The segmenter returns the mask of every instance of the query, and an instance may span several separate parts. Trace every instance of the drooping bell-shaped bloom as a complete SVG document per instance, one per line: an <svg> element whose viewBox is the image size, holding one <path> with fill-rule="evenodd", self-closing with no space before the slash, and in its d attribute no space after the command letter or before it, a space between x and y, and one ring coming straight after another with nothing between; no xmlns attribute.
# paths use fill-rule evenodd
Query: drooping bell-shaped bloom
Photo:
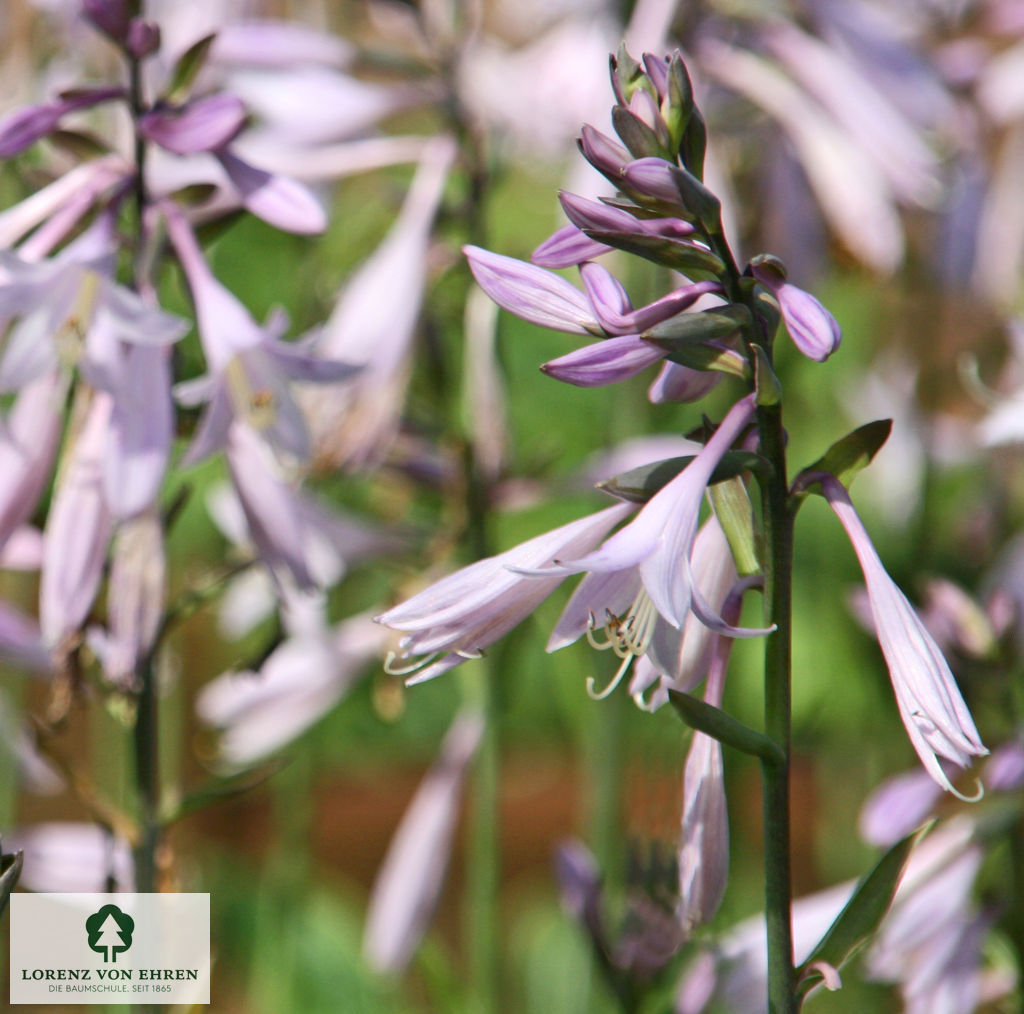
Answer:
<svg viewBox="0 0 1024 1014"><path fill-rule="evenodd" d="M398 217L380 245L347 281L324 328L321 347L323 356L360 367L359 375L344 390L334 387L303 391L303 401L311 417L317 458L356 467L374 466L384 458L398 433L409 370L409 355L419 320L427 278L427 259L434 220L440 207L446 181L456 153L449 137L434 138L423 150L420 163Z"/></svg>
<svg viewBox="0 0 1024 1014"><path fill-rule="evenodd" d="M352 366L315 356L301 345L278 340L282 328L277 320L264 328L257 325L243 305L214 277L183 214L166 201L163 206L170 238L187 277L196 310L199 334L210 373L176 388L178 399L187 403L209 402L196 436L185 461L195 463L224 445L233 420L239 419L260 433L276 449L304 461L310 454L310 440L305 419L290 390L289 380L325 382L343 379L354 373Z"/></svg>
<svg viewBox="0 0 1024 1014"><path fill-rule="evenodd" d="M363 947L368 962L377 971L395 974L404 970L427 929L442 889L452 847L466 773L478 747L483 729L482 719L475 713L463 713L456 717L444 740L439 757L420 785L393 838L374 884L369 904Z"/></svg>
<svg viewBox="0 0 1024 1014"><path fill-rule="evenodd" d="M121 523L114 539L107 597L107 628L90 628L87 635L89 645L100 661L105 677L110 684L125 690L137 689L140 662L153 648L163 615L166 597L166 558L162 525L157 511L152 509Z"/></svg>
<svg viewBox="0 0 1024 1014"><path fill-rule="evenodd" d="M480 560L442 579L421 592L377 617L379 623L407 633L400 643L402 668L394 668L395 658L389 658L389 667L396 675L414 673L406 683L419 683L448 671L468 659L475 658L529 615L564 579L566 571L544 571L543 576L531 576L557 559L585 554L634 508L628 504L618 504L539 536L498 555ZM424 658L405 666L404 660L418 655Z"/></svg>
<svg viewBox="0 0 1024 1014"><path fill-rule="evenodd" d="M598 550L573 560L563 558L551 569L567 573L608 573L638 566L645 593L654 609L672 626L682 629L691 609L704 624L733 636L760 635L764 630L748 631L728 625L714 611L694 584L691 561L701 505L711 476L724 455L753 418L756 403L752 394L744 397L732 407L710 440L689 465L650 499L631 523L612 536Z"/></svg>
<svg viewBox="0 0 1024 1014"><path fill-rule="evenodd" d="M87 615L99 588L113 521L103 491L103 455L108 436L112 401L105 392L96 392L70 453L70 457L57 488L45 528L45 548L40 583L40 623L44 642L51 648L58 647L65 636L79 628Z"/></svg>
<svg viewBox="0 0 1024 1014"><path fill-rule="evenodd" d="M888 575L844 487L834 477L826 476L821 481L826 498L846 530L862 568L877 637L888 667L901 717L914 748L928 772L945 789L956 792L940 762L941 758L961 768L968 768L972 758L987 754L948 664L914 608Z"/></svg>
<svg viewBox="0 0 1024 1014"><path fill-rule="evenodd" d="M729 830L721 742L701 732L695 730L684 770L683 807L679 853L679 879L680 895L677 916L685 934L709 921L718 910L727 885L729 862ZM704 702L715 707L721 707L726 670L733 640L716 634ZM723 617L734 624L739 618L740 595L736 594L723 606Z"/></svg>
<svg viewBox="0 0 1024 1014"><path fill-rule="evenodd" d="M384 632L364 614L347 620L333 628L319 627L315 621L289 631L289 636L268 656L258 671L226 672L201 689L195 705L201 721L219 729L218 758L227 768L240 768L259 762L295 739L336 706L354 685L367 662L381 652Z"/></svg>
<svg viewBox="0 0 1024 1014"><path fill-rule="evenodd" d="M607 696L634 664L629 693L640 708L653 711L668 701L668 688L687 691L707 676L715 634L691 612L680 630L674 627L654 611L644 590L638 565L619 571L586 574L569 600L548 641L547 650L552 653L586 635L590 644L599 650L612 649L622 661L618 672L599 696ZM719 610L736 579L736 570L728 544L716 518L712 515L696 535L691 562L694 584L713 610ZM603 630L604 641L596 636Z"/></svg>

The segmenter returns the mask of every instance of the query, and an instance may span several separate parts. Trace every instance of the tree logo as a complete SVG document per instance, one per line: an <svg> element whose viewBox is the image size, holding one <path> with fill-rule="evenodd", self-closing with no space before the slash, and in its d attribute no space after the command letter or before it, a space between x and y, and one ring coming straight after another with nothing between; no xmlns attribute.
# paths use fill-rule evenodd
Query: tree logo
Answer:
<svg viewBox="0 0 1024 1014"><path fill-rule="evenodd" d="M119 909L116 905L107 904L86 919L85 927L88 934L88 944L91 949L104 955L104 962L116 962L117 954L128 950L131 945L135 923L132 917Z"/></svg>

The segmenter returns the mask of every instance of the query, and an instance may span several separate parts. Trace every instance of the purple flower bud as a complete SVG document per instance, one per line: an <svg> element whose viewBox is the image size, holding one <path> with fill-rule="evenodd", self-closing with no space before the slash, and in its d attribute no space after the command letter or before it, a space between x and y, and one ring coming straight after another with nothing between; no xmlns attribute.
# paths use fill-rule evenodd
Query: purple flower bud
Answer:
<svg viewBox="0 0 1024 1014"><path fill-rule="evenodd" d="M55 130L63 116L78 109L87 108L123 96L123 89L119 88L77 90L54 102L30 106L17 111L0 121L0 158L10 157L22 151L41 138Z"/></svg>
<svg viewBox="0 0 1024 1014"><path fill-rule="evenodd" d="M159 26L151 22L138 18L134 18L129 25L126 43L128 51L137 59L141 59L158 50L161 43L161 35Z"/></svg>
<svg viewBox="0 0 1024 1014"><path fill-rule="evenodd" d="M146 114L139 120L139 128L143 135L175 154L184 155L214 150L222 147L234 139L245 123L246 109L241 100L227 92L198 100L179 109L157 109Z"/></svg>
<svg viewBox="0 0 1024 1014"><path fill-rule="evenodd" d="M724 376L720 372L698 370L667 361L648 390L648 400L653 404L659 404L681 402L689 403L702 398L714 388Z"/></svg>
<svg viewBox="0 0 1024 1014"><path fill-rule="evenodd" d="M805 356L819 362L826 360L839 346L841 341L841 331L837 322L825 307L811 294L787 282L784 275L775 267L765 263L753 265L751 269L755 278L770 290L778 301L785 325L794 343Z"/></svg>
<svg viewBox="0 0 1024 1014"><path fill-rule="evenodd" d="M602 174L614 180L623 176L631 160L629 153L605 135L588 125L583 125L579 144L584 157Z"/></svg>
<svg viewBox="0 0 1024 1014"><path fill-rule="evenodd" d="M625 210L565 192L560 192L559 199L566 215L577 228L596 232L620 232L679 239L691 236L696 229L689 223L673 218L639 219Z"/></svg>
<svg viewBox="0 0 1024 1014"><path fill-rule="evenodd" d="M122 44L127 36L132 13L131 4L126 0L81 0L83 14L96 27L114 41Z"/></svg>
<svg viewBox="0 0 1024 1014"><path fill-rule="evenodd" d="M604 386L626 380L636 375L665 356L666 351L634 334L611 338L591 344L542 365L541 370L556 379L580 387L591 387Z"/></svg>
<svg viewBox="0 0 1024 1014"><path fill-rule="evenodd" d="M531 256L531 262L541 267L554 269L575 266L609 252L612 248L589 238L574 225L567 225L558 230L550 237L536 248Z"/></svg>

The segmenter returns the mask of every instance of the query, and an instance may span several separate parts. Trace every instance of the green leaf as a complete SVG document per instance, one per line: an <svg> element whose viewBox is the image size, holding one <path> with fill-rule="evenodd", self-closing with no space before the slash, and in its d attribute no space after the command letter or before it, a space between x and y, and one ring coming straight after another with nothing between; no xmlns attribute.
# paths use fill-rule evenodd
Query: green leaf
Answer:
<svg viewBox="0 0 1024 1014"><path fill-rule="evenodd" d="M21 872L23 861L23 852L12 854L0 855L0 915L5 910L10 896L15 887Z"/></svg>
<svg viewBox="0 0 1024 1014"><path fill-rule="evenodd" d="M876 930L889 908L910 853L915 845L930 829L929 825L900 840L881 857L874 867L859 883L852 896L824 936L797 971L800 992L804 994L815 985L820 975L808 967L821 961L838 969L856 953Z"/></svg>
<svg viewBox="0 0 1024 1014"><path fill-rule="evenodd" d="M170 105L180 105L189 98L191 89L207 58L212 44L216 37L216 33L211 33L198 40L183 53L176 62L171 75L170 85L165 98Z"/></svg>
<svg viewBox="0 0 1024 1014"><path fill-rule="evenodd" d="M685 723L726 745L758 758L771 765L780 766L785 765L785 757L780 747L769 737L746 726L722 710L686 693L669 690L669 699L675 709Z"/></svg>
<svg viewBox="0 0 1024 1014"><path fill-rule="evenodd" d="M709 487L708 494L717 517L729 544L739 576L744 577L760 574L762 570L758 556L755 534L753 508L745 485L741 479L736 477Z"/></svg>
<svg viewBox="0 0 1024 1014"><path fill-rule="evenodd" d="M724 264L718 256L705 248L688 241L626 232L584 230L587 235L597 241L654 262L658 264L684 273L693 280L718 279L724 270ZM634 207L627 203L615 206Z"/></svg>
<svg viewBox="0 0 1024 1014"><path fill-rule="evenodd" d="M755 381L756 401L758 405L768 406L780 404L782 398L782 389L781 384L771 365L763 348L756 344L752 346L755 356Z"/></svg>
<svg viewBox="0 0 1024 1014"><path fill-rule="evenodd" d="M746 380L752 377L748 361L734 350L710 343L687 344L678 345L666 358L670 361L693 369L719 372Z"/></svg>
<svg viewBox="0 0 1024 1014"><path fill-rule="evenodd" d="M645 503L656 493L681 473L693 460L695 456L689 455L664 460L639 467L598 483L598 487L613 495L630 502ZM723 482L747 471L764 472L771 469L770 464L761 456L749 451L735 450L726 453L712 475L710 484Z"/></svg>
<svg viewBox="0 0 1024 1014"><path fill-rule="evenodd" d="M801 498L812 492L820 495L821 490L815 479L815 473L828 473L840 481L843 485L848 486L857 473L868 465L887 440L892 426L892 420L884 419L866 424L848 434L832 445L822 457L802 471L796 478L793 485L794 497Z"/></svg>
<svg viewBox="0 0 1024 1014"><path fill-rule="evenodd" d="M671 157L663 141L654 130L628 109L617 104L612 111L613 126L617 134L634 158L653 157L663 158L667 160Z"/></svg>
<svg viewBox="0 0 1024 1014"><path fill-rule="evenodd" d="M663 114L669 132L670 146L674 152L679 152L686 129L694 110L694 100L692 86L687 70L677 50L670 60L668 71L668 90L667 101L664 105ZM693 172L693 166L686 166Z"/></svg>
<svg viewBox="0 0 1024 1014"><path fill-rule="evenodd" d="M750 321L749 311L739 303L710 310L680 313L658 324L642 333L641 337L655 343L671 352L683 345L725 338L735 333Z"/></svg>

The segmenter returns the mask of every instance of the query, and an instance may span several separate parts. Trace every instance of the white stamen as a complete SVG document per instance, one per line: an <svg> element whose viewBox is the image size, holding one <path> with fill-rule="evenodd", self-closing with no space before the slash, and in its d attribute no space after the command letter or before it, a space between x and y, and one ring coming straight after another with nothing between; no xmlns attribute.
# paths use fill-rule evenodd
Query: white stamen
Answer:
<svg viewBox="0 0 1024 1014"><path fill-rule="evenodd" d="M423 668L439 656L440 652L434 652L407 665L397 667L394 663L399 657L395 651L389 651L386 656L383 667L385 672L390 675L397 676L403 676L417 671Z"/></svg>

